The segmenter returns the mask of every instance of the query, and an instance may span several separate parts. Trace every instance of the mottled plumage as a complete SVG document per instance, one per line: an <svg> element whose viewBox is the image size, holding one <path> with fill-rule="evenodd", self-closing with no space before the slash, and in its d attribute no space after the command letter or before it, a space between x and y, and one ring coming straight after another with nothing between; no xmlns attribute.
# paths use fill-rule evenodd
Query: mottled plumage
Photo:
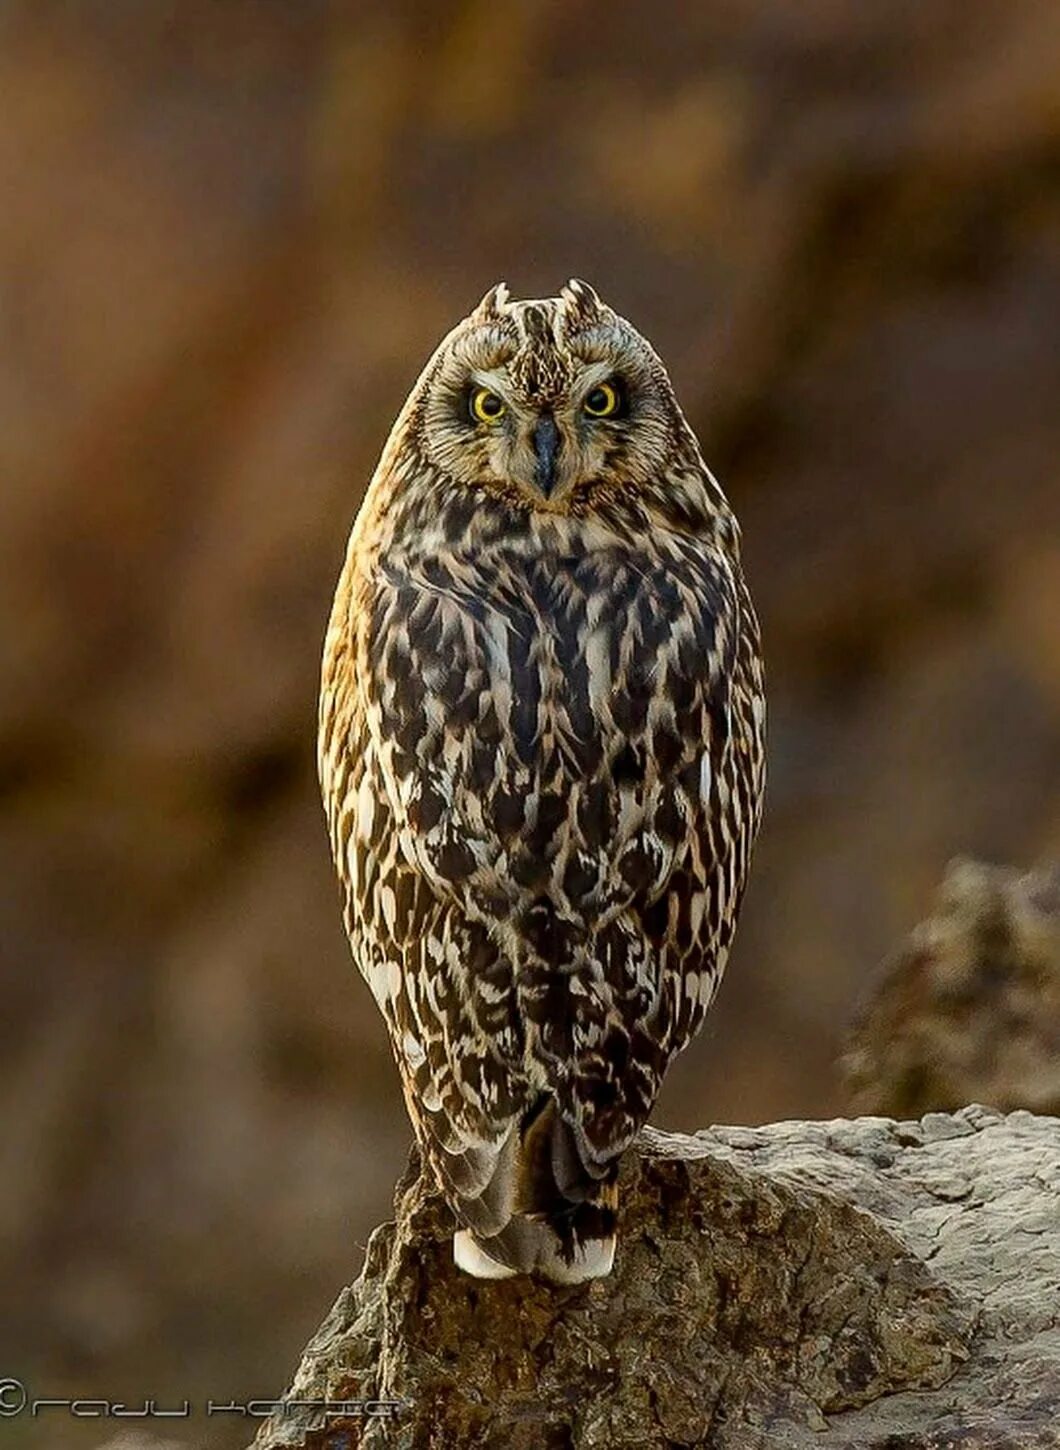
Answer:
<svg viewBox="0 0 1060 1450"><path fill-rule="evenodd" d="M483 1276L533 1270L563 1282L608 1272L613 1254L617 1161L649 1114L670 1060L694 1036L715 993L729 949L762 804L764 707L758 627L740 566L738 526L676 402L665 368L644 339L579 281L555 299L513 303L499 286L440 344L399 415L354 526L325 643L318 765L353 954L386 1020L419 1146L463 1229L455 1238L458 1263Z"/></svg>

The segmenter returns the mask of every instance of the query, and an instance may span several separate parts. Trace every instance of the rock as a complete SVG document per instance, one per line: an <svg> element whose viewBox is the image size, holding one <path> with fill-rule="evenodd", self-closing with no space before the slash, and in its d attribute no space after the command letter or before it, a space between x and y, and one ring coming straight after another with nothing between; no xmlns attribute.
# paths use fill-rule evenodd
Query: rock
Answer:
<svg viewBox="0 0 1060 1450"><path fill-rule="evenodd" d="M162 1440L139 1431L124 1431L100 1446L98 1450L186 1450L186 1442L170 1440Z"/></svg>
<svg viewBox="0 0 1060 1450"><path fill-rule="evenodd" d="M734 1450L797 1447L911 1450L960 1444L963 1449L1060 1445L1060 1120L972 1107L910 1123L874 1118L705 1131L690 1137L645 1130L624 1167L620 1251L611 1278L561 1291L524 1278L489 1284L463 1276L452 1264L448 1213L411 1164L395 1195L396 1219L371 1235L362 1276L342 1293L307 1348L287 1399L292 1403L260 1428L254 1450L343 1450L355 1446L639 1447L692 1445ZM320 1400L362 1402L361 1413L320 1410Z"/></svg>
<svg viewBox="0 0 1060 1450"><path fill-rule="evenodd" d="M1060 865L1026 872L960 858L949 865L930 917L919 925L873 983L851 1030L841 1063L851 1112L907 1115L954 1108L975 1099L1005 1110L1023 1106L1044 1113L1060 1114Z"/></svg>

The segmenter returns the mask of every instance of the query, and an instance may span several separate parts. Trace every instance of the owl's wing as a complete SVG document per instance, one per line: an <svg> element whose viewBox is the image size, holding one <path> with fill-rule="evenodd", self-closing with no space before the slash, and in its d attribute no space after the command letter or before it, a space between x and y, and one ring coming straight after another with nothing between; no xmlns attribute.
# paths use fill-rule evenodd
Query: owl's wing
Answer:
<svg viewBox="0 0 1060 1450"><path fill-rule="evenodd" d="M526 1108L530 1094L514 1066L524 1043L512 987L511 964L500 951L487 926L420 869L408 847L412 825L393 810L377 743L363 721L350 737L350 807L338 829L345 890L345 919L353 954L387 1024L408 1110L421 1147L464 1221L485 1233L494 1232L511 1217L511 1174L500 1170L515 1148L512 1127Z"/></svg>

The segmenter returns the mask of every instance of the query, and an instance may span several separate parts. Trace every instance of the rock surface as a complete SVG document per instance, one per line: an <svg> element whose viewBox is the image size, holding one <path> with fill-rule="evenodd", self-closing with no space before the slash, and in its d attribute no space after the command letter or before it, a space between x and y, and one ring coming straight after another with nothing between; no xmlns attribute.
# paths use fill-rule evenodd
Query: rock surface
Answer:
<svg viewBox="0 0 1060 1450"><path fill-rule="evenodd" d="M451 1264L449 1216L410 1167L396 1194L396 1219L372 1234L361 1278L343 1291L306 1350L288 1399L369 1401L367 1414L330 1416L292 1405L261 1427L254 1450L348 1450L352 1446L658 1447L704 1445L721 1449L913 1450L918 1447L1006 1450L1060 1445L1060 1121L1020 1111L1007 1116L976 1106L910 1123L874 1118L713 1129L691 1137L646 1130L625 1167L620 1252L611 1279L560 1291L523 1279L486 1284L461 1275Z"/></svg>

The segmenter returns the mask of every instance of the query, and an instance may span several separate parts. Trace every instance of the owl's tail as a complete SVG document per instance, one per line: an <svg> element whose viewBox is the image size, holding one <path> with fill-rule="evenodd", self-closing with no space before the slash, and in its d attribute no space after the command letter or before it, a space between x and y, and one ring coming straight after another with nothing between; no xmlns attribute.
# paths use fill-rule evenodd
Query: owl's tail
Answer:
<svg viewBox="0 0 1060 1450"><path fill-rule="evenodd" d="M454 1235L454 1257L459 1268L479 1278L504 1278L520 1273L536 1273L559 1284L572 1284L608 1275L614 1262L617 1197L617 1158L600 1165L579 1150L575 1131L561 1115L552 1096L544 1093L513 1130L487 1190L475 1204L466 1200L456 1205L467 1226Z"/></svg>

